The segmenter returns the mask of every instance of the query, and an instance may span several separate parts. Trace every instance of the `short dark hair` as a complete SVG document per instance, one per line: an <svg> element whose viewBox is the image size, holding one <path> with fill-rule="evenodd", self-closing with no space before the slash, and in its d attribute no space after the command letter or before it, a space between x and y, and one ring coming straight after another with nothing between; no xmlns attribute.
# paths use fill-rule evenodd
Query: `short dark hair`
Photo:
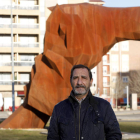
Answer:
<svg viewBox="0 0 140 140"><path fill-rule="evenodd" d="M76 65L74 65L71 70L70 81L72 78L74 69L81 68L86 68L88 70L89 74L90 80L92 79L92 74L90 70L87 66L80 64Z"/></svg>

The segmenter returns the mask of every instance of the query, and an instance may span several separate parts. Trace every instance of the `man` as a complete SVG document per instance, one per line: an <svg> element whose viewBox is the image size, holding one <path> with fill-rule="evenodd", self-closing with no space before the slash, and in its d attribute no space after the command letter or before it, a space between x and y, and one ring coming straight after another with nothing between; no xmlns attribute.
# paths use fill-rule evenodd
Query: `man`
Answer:
<svg viewBox="0 0 140 140"><path fill-rule="evenodd" d="M116 117L109 103L103 99L92 96L91 92L90 91L90 87L93 81L91 72L89 68L83 65L75 65L72 69L70 79L71 85L73 89L71 92L69 98L57 104L54 108L48 132L48 136L47 140L101 140L121 140L122 136L120 130Z"/></svg>

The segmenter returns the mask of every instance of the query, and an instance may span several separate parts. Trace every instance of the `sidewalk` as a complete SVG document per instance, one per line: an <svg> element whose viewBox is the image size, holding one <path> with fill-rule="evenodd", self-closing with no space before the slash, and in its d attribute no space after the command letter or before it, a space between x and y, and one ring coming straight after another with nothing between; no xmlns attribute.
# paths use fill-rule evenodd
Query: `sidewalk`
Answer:
<svg viewBox="0 0 140 140"><path fill-rule="evenodd" d="M140 134L136 133L130 133L122 132L122 139L133 139L131 140L139 138L140 140Z"/></svg>
<svg viewBox="0 0 140 140"><path fill-rule="evenodd" d="M128 110L118 111L119 110L115 111L114 109L114 111L116 115L118 120L121 121L140 121L140 110L134 110L136 111L132 110ZM122 139L134 139L139 138L140 140L140 134L136 133L132 133L122 132ZM4 112L0 112L0 121L2 121L10 116L12 113L11 111L6 111ZM45 129L43 130L42 128L41 132L42 134L46 134L47 136L47 130ZM33 130L31 129L30 129L28 130Z"/></svg>
<svg viewBox="0 0 140 140"><path fill-rule="evenodd" d="M118 115L125 115L136 114L140 114L140 110L116 110L114 109L115 114Z"/></svg>
<svg viewBox="0 0 140 140"><path fill-rule="evenodd" d="M0 111L0 121L2 121L9 117L12 113L11 111Z"/></svg>
<svg viewBox="0 0 140 140"><path fill-rule="evenodd" d="M126 110L120 111L116 110L118 111L114 111L119 122L120 121L140 121L140 110Z"/></svg>

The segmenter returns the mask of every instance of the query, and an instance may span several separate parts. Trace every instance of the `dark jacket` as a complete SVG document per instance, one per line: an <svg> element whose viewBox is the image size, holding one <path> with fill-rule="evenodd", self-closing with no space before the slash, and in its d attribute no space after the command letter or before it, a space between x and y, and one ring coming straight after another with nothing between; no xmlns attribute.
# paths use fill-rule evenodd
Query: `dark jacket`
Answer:
<svg viewBox="0 0 140 140"><path fill-rule="evenodd" d="M103 99L95 97L89 92L88 95L85 100L82 101L81 105L79 104L75 98L71 95L70 94L69 98L57 104L54 108L50 123L50 127L49 127L47 140L105 140L103 139L110 140L121 140L122 136L120 130L118 122L114 113L110 105L110 103Z"/></svg>

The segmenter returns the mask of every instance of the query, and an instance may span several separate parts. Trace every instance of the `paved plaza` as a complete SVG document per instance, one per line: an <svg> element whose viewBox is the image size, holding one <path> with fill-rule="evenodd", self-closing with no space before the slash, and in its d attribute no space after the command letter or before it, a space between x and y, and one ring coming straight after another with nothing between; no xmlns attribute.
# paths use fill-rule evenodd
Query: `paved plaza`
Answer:
<svg viewBox="0 0 140 140"><path fill-rule="evenodd" d="M117 117L118 121L132 121L137 122L135 121L140 121L140 110L134 110L136 111L132 110L128 110L118 111L119 110L115 111L114 109L114 111ZM140 138L140 134L136 133L132 133L122 132L123 136L123 139L129 139ZM2 121L9 117L12 113L12 112L7 111L5 112L0 112L0 121ZM47 134L47 132L45 129L45 133L42 129L42 133Z"/></svg>

